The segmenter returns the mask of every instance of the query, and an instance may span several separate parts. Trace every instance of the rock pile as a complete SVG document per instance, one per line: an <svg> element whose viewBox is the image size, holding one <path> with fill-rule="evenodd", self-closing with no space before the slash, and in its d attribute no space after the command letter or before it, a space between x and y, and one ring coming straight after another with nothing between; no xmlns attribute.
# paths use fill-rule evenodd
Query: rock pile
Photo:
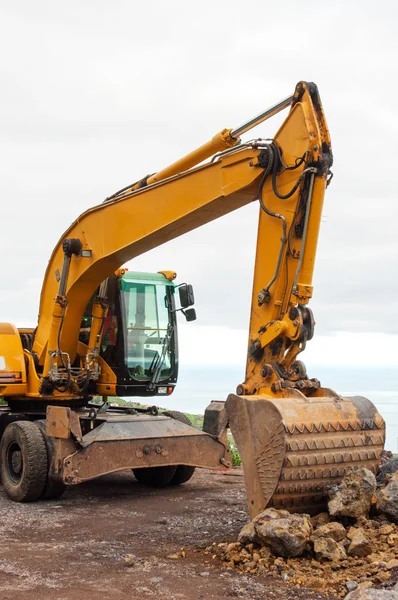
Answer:
<svg viewBox="0 0 398 600"><path fill-rule="evenodd" d="M286 511L273 508L267 508L241 530L237 542L214 545L210 552L220 555L226 566L245 573L267 576L277 576L292 584L329 592L349 600L385 599L398 600L398 590L393 590L394 581L398 580L398 499L398 472L385 477L385 486L376 491L376 479L370 471L362 468L347 474L339 486L334 486L329 492L328 513L322 513L314 517L303 514L291 514ZM384 586L390 589L375 590Z"/></svg>

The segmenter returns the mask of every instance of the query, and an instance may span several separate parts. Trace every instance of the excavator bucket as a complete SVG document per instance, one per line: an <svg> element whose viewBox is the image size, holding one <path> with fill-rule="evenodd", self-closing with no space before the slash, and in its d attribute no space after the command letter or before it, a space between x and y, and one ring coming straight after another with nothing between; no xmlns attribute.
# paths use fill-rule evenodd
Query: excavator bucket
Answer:
<svg viewBox="0 0 398 600"><path fill-rule="evenodd" d="M273 399L259 395L245 396L229 395L226 403L229 425L241 456L244 471L250 517L254 517L266 507L271 506L293 512L303 512L314 514L321 511L326 503L325 493L328 485L338 483L349 469L365 467L375 473L380 460L385 438L385 423L375 407L368 399L358 396L347 398L340 397L329 389L322 392L330 392L329 396L308 398L294 389L291 397Z"/></svg>

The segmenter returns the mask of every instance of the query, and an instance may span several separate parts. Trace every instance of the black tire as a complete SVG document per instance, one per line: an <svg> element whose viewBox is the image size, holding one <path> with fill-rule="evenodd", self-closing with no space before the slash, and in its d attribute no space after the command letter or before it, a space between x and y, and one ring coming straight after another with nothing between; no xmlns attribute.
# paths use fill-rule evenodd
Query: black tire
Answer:
<svg viewBox="0 0 398 600"><path fill-rule="evenodd" d="M46 485L44 490L40 498L40 499L45 500L54 500L60 498L64 492L66 487L64 483L55 479L51 477L48 477Z"/></svg>
<svg viewBox="0 0 398 600"><path fill-rule="evenodd" d="M0 447L0 467L2 483L9 498L17 502L30 502L38 500L42 494L47 481L48 463L46 445L42 434L39 428L34 422L26 421L17 421L7 426L2 437Z"/></svg>
<svg viewBox="0 0 398 600"><path fill-rule="evenodd" d="M195 471L195 467L184 465L178 465L175 474L169 483L169 485L177 486L185 483L190 480L193 475ZM189 418L184 414L180 412L176 411L167 411L162 414L186 424L191 426L192 424Z"/></svg>
<svg viewBox="0 0 398 600"><path fill-rule="evenodd" d="M134 475L139 482L150 487L160 488L168 486L176 473L177 467L175 466L160 466L150 468L150 467L134 469L133 470Z"/></svg>
<svg viewBox="0 0 398 600"><path fill-rule="evenodd" d="M46 435L46 421L41 419L35 422L42 433L45 442L47 453L48 467L46 484L42 493L40 499L45 500L57 499L61 497L66 487L62 480L55 478L52 472L52 463L54 452L54 439Z"/></svg>

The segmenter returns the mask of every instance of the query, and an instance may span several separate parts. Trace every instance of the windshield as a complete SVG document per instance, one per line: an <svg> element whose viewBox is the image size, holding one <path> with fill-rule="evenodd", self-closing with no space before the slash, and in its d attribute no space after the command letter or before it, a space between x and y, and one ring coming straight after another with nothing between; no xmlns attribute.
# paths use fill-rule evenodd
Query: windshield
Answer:
<svg viewBox="0 0 398 600"><path fill-rule="evenodd" d="M122 309L127 332L126 339L127 346L125 350L126 364L131 378L150 380L157 369L157 378L161 380L170 377L172 366L172 328L168 327L169 323L169 313L166 302L166 286L157 284L125 281L122 287Z"/></svg>

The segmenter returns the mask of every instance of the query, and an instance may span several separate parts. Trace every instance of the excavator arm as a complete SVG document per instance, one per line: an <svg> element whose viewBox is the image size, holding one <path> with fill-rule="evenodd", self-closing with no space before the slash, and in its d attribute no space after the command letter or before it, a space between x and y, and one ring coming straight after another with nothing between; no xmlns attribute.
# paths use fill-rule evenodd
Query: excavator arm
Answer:
<svg viewBox="0 0 398 600"><path fill-rule="evenodd" d="M312 274L324 191L331 161L330 141L316 86L302 83L297 86L294 97L289 99L290 113L272 141L257 141L242 145L234 132L225 129L209 143L166 170L125 190L82 214L63 235L51 256L42 287L39 317L32 350L44 378L64 363L73 364L76 356L81 319L89 300L100 283L125 262L153 248L260 198L260 217L250 334L250 357L245 388L254 390L264 359L264 348L271 348L275 339L283 339L277 361L290 368L289 361L303 345L304 330L310 318L303 308L292 309L297 305L305 306L311 294ZM92 314L98 321L98 332L106 311L101 294ZM211 162L186 171L216 149L221 151ZM288 102L284 101L266 113L267 117L284 107ZM67 390L60 395L68 397ZM85 363L94 366L92 360Z"/></svg>
<svg viewBox="0 0 398 600"><path fill-rule="evenodd" d="M296 357L305 347L306 342L313 337L315 323L311 311L307 306L313 291L312 280L324 195L333 161L329 134L316 86L312 84L298 84L288 119L283 123L267 153L268 166L260 183L259 198L260 207L251 313L246 379L239 392L252 394L271 387L273 393L279 392L287 379L290 387L296 385L303 389L311 389L318 384L307 379L304 364L296 362ZM283 180L283 175L289 175L289 184Z"/></svg>

